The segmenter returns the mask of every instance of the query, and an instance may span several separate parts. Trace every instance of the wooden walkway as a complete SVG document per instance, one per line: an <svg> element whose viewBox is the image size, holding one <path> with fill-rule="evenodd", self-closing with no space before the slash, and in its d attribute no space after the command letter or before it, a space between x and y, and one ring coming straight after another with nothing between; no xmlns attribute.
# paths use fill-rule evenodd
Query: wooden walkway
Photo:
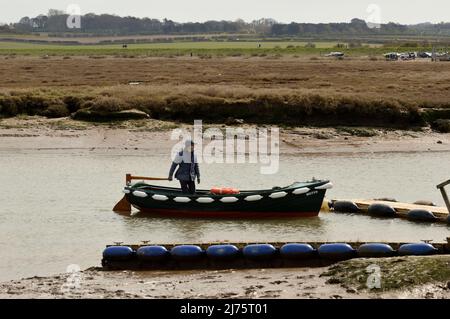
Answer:
<svg viewBox="0 0 450 319"><path fill-rule="evenodd" d="M419 205L406 203L386 201L370 200L351 200L356 204L357 204L360 209L367 211L368 207L372 204L377 203L389 205L395 209L399 215L404 215L406 216L409 211L415 209L422 209L427 210L433 213L436 217L441 218L447 218L449 214L446 207L441 207L433 206Z"/></svg>

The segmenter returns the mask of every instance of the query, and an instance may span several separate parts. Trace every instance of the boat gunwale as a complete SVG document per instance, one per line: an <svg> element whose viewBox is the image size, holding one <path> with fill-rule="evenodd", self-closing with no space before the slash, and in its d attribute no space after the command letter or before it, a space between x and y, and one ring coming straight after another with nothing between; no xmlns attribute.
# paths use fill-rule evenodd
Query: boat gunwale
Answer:
<svg viewBox="0 0 450 319"><path fill-rule="evenodd" d="M133 185L128 185L124 187L132 192L135 191L142 191L150 195L161 194L168 196L193 198L210 197L215 198L232 197L236 197L240 198L253 195L266 195L286 191L292 191L303 188L310 188L310 191L314 191L314 187L322 186L330 182L329 180L319 180L321 181L301 182L296 182L290 185L283 187L260 190L244 190L237 194L213 194L208 190L197 190L195 194L182 193L180 188L169 187L154 185L138 182ZM141 184L141 186L135 187L136 184Z"/></svg>

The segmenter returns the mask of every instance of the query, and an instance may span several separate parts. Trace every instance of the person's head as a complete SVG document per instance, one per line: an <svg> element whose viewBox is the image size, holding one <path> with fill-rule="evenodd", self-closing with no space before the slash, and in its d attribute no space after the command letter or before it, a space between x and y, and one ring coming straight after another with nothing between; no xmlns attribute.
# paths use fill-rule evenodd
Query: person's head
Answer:
<svg viewBox="0 0 450 319"><path fill-rule="evenodd" d="M185 149L191 152L194 152L195 147L195 143L194 141L190 139L186 139L185 142Z"/></svg>

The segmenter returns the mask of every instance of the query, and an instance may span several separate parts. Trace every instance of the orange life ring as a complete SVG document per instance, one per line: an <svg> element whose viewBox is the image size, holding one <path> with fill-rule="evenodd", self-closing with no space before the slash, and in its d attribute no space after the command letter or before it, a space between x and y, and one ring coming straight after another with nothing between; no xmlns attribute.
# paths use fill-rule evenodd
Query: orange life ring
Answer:
<svg viewBox="0 0 450 319"><path fill-rule="evenodd" d="M210 192L215 195L226 195L235 194L239 194L240 192L239 190L234 188L218 187L214 187L212 188L211 188Z"/></svg>

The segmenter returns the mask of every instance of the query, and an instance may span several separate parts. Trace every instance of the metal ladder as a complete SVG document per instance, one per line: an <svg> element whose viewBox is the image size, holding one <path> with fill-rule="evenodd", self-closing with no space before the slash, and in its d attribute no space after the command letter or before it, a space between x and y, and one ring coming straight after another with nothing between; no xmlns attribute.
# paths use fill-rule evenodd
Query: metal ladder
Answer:
<svg viewBox="0 0 450 319"><path fill-rule="evenodd" d="M450 180L448 180L436 186L440 190L447 208L447 209L450 215L450 201L445 189L445 185L446 186L450 184Z"/></svg>

